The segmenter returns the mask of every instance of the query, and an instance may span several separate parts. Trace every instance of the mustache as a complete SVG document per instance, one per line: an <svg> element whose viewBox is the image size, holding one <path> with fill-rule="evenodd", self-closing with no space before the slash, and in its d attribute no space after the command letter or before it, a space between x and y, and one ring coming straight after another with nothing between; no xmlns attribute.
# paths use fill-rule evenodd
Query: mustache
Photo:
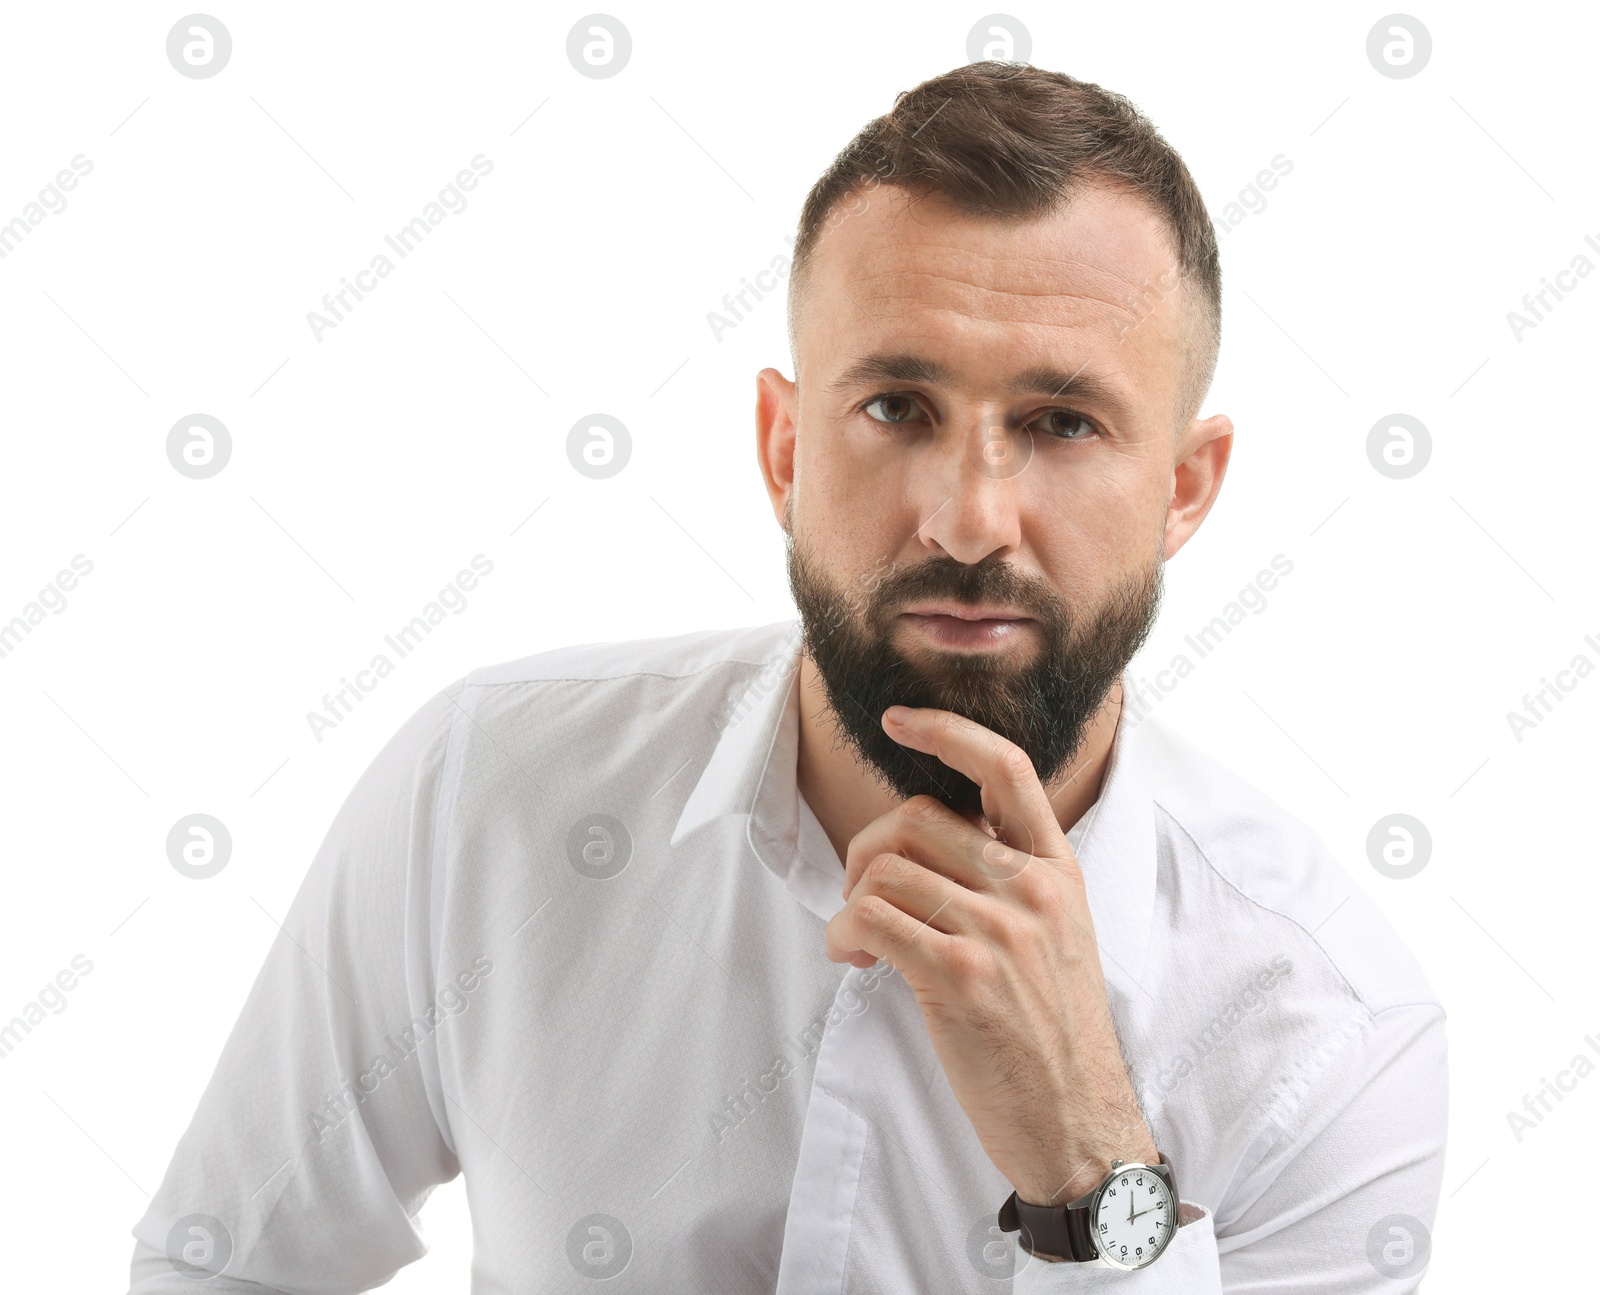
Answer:
<svg viewBox="0 0 1600 1295"><path fill-rule="evenodd" d="M987 558L977 564L965 564L948 557L935 557L911 567L893 569L874 585L869 605L863 607L880 633L905 606L915 602L934 600L970 605L999 604L1029 615L1048 626L1063 628L1072 620L1062 600L1042 577L1028 575L1000 559Z"/></svg>

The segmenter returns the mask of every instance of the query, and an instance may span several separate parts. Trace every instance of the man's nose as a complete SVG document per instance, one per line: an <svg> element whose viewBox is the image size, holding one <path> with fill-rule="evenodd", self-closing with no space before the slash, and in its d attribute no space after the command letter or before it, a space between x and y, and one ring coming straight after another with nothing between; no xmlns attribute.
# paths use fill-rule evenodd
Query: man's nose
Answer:
<svg viewBox="0 0 1600 1295"><path fill-rule="evenodd" d="M951 426L929 462L925 481L919 484L922 521L917 536L925 548L971 566L995 554L1004 559L1014 554L1020 544L1021 484L1032 446L1027 429L1009 429L992 418L976 418L959 430Z"/></svg>

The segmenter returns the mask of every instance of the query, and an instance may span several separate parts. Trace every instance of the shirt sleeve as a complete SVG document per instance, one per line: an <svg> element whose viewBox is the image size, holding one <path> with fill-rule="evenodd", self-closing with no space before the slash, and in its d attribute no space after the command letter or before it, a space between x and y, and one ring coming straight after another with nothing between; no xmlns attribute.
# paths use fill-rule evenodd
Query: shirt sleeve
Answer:
<svg viewBox="0 0 1600 1295"><path fill-rule="evenodd" d="M1015 1295L1054 1295L1058 1292L1077 1292L1101 1289L1138 1292L1159 1292L1163 1295L1217 1295L1224 1290L1210 1213L1186 1201L1183 1214L1191 1220L1182 1224L1161 1256L1147 1268L1132 1273L1097 1265L1089 1266L1067 1261L1055 1262L1036 1258L1021 1249L1012 1289Z"/></svg>
<svg viewBox="0 0 1600 1295"><path fill-rule="evenodd" d="M1089 1290L1114 1283L1120 1291L1157 1290L1171 1295L1285 1295L1314 1289L1322 1295L1393 1295L1414 1290L1426 1268L1443 1173L1448 1097L1444 1012L1435 1004L1393 1007L1374 1015L1306 1094L1289 1126L1266 1134L1267 1150L1234 1184L1215 1212L1181 1226L1164 1254L1148 1268L1134 1274L1028 1259L1013 1281L1017 1295Z"/></svg>
<svg viewBox="0 0 1600 1295"><path fill-rule="evenodd" d="M1426 1269L1443 1174L1448 1113L1447 1052L1443 1009L1432 1003L1384 1009L1347 1045L1299 1108L1302 1113L1234 1192L1216 1221L1224 1291L1271 1295L1314 1288L1329 1295L1391 1295L1414 1290Z"/></svg>
<svg viewBox="0 0 1600 1295"><path fill-rule="evenodd" d="M339 810L269 951L158 1191L135 1226L130 1295L193 1294L199 1280L210 1291L322 1295L369 1290L427 1252L413 1219L434 1187L459 1173L438 1083L437 1033L449 1031L449 1013L438 1008L429 951L434 848L455 706L451 689L429 701L383 748Z"/></svg>

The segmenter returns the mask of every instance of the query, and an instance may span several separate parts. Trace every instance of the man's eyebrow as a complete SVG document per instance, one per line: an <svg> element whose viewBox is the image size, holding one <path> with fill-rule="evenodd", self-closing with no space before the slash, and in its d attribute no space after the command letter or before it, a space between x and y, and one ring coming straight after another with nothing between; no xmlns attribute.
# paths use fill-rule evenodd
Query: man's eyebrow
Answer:
<svg viewBox="0 0 1600 1295"><path fill-rule="evenodd" d="M1081 366L1076 371L1066 372L1047 366L1026 369L1013 377L1008 384L1008 389L1015 394L1031 394L1042 393L1052 399L1066 394L1121 407L1124 403L1120 392L1115 386Z"/></svg>
<svg viewBox="0 0 1600 1295"><path fill-rule="evenodd" d="M849 389L881 382L915 382L946 386L954 376L948 366L933 360L907 353L879 352L856 360L825 387L831 393L838 393Z"/></svg>
<svg viewBox="0 0 1600 1295"><path fill-rule="evenodd" d="M949 385L954 377L953 370L938 361L908 353L881 352L868 355L852 363L836 378L827 384L827 391L834 393L882 382L900 382ZM1047 365L1029 368L1013 376L1006 385L1010 392L1021 395L1042 394L1051 399L1066 396L1082 398L1122 409L1126 409L1126 401L1118 388L1082 367L1070 373Z"/></svg>

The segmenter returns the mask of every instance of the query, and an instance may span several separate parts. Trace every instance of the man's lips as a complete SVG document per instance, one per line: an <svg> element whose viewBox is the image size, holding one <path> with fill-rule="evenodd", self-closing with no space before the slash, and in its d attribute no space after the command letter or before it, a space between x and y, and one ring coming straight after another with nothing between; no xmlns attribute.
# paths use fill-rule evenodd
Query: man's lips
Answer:
<svg viewBox="0 0 1600 1295"><path fill-rule="evenodd" d="M931 603L915 605L906 609L900 614L918 616L945 616L967 621L991 620L996 621L1016 621L1033 619L1025 614L997 607L956 603L942 604Z"/></svg>
<svg viewBox="0 0 1600 1295"><path fill-rule="evenodd" d="M900 618L915 627L940 646L948 648L988 648L1001 646L1019 638L1033 622L1032 618L1008 609L960 604L925 604L902 611Z"/></svg>

